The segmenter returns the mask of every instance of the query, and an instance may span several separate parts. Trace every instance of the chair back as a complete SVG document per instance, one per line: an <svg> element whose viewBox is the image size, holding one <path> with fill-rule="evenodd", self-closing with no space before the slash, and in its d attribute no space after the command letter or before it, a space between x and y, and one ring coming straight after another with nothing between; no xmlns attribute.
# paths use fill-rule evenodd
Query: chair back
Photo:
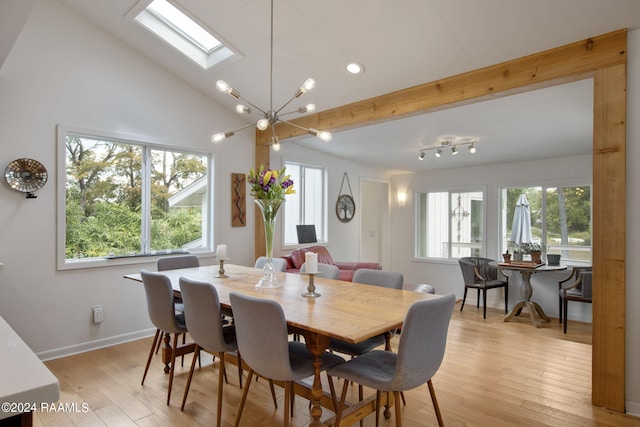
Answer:
<svg viewBox="0 0 640 427"><path fill-rule="evenodd" d="M354 282L382 287L397 289L402 289L404 281L402 273L392 271L361 268L355 271L352 281Z"/></svg>
<svg viewBox="0 0 640 427"><path fill-rule="evenodd" d="M487 258L479 257L463 257L458 260L460 265L465 285L466 284L473 284L481 282L479 275L487 280L495 280L497 277L497 269L489 265L492 260Z"/></svg>
<svg viewBox="0 0 640 427"><path fill-rule="evenodd" d="M321 278L325 278L329 279L338 280L340 271L338 267L330 264L318 263L317 265L319 273ZM303 263L300 268L300 273L306 273L306 263Z"/></svg>
<svg viewBox="0 0 640 427"><path fill-rule="evenodd" d="M182 298L185 309L185 318L187 327L192 338L199 346L210 352L224 352L234 350L234 342L228 334L224 335L219 297L217 291L214 286L208 283L192 280L184 277L180 277L179 281Z"/></svg>
<svg viewBox="0 0 640 427"><path fill-rule="evenodd" d="M161 258L157 260L157 271L163 271L184 268L199 267L200 265L198 256L192 255L186 255L184 256L176 256Z"/></svg>
<svg viewBox="0 0 640 427"><path fill-rule="evenodd" d="M272 262L274 266L274 271L279 272L285 272L287 265L287 260L283 258L272 258ZM262 269L266 263L268 258L264 256L257 257L255 264L255 268Z"/></svg>
<svg viewBox="0 0 640 427"><path fill-rule="evenodd" d="M181 317L176 317L173 294L173 290L170 279L165 274L142 270L141 275L145 291L147 302L147 306L150 319L156 328L167 333L176 333L186 331L186 327L181 320Z"/></svg>
<svg viewBox="0 0 640 427"><path fill-rule="evenodd" d="M390 390L406 390L414 388L426 382L437 372L443 359L446 345L449 324L456 298L455 294L451 293L440 297L416 302L410 308L405 318L400 337L396 367L394 377L391 382Z"/></svg>
<svg viewBox="0 0 640 427"><path fill-rule="evenodd" d="M592 271L584 271L579 274L579 278L581 285L582 297L586 300L592 300Z"/></svg>
<svg viewBox="0 0 640 427"><path fill-rule="evenodd" d="M230 297L239 351L242 357L253 370L261 375L275 380L288 381L296 378L293 374L289 354L288 334L286 320L281 305L271 300L252 297L235 292L231 292Z"/></svg>

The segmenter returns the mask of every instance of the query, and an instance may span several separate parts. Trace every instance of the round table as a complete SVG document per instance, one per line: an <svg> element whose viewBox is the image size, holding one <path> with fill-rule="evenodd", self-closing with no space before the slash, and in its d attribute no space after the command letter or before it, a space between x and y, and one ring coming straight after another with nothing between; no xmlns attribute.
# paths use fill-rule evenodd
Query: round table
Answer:
<svg viewBox="0 0 640 427"><path fill-rule="evenodd" d="M521 294L523 299L517 303L507 315L505 315L504 322L512 320L515 316L519 316L524 308L527 308L533 324L537 327L541 327L543 321L549 322L550 318L545 313L541 306L536 302L531 300L533 292L531 284L531 278L532 274L545 272L566 270L568 266L562 265L548 265L544 264L536 267L522 262L502 263L495 262L490 263L501 270L519 271L522 277Z"/></svg>

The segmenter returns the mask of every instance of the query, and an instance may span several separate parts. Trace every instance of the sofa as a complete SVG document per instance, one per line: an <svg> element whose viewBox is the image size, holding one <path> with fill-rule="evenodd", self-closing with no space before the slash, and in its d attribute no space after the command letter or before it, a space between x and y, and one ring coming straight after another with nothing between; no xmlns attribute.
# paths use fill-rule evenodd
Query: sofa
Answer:
<svg viewBox="0 0 640 427"><path fill-rule="evenodd" d="M305 252L313 252L318 254L318 263L335 265L339 270L339 280L347 281L351 281L356 270L361 268L376 269L380 270L382 267L380 263L370 262L335 262L326 247L322 246L313 246L302 248L295 250L289 254L282 256L287 262L286 271L292 273L299 273L301 265L305 262Z"/></svg>

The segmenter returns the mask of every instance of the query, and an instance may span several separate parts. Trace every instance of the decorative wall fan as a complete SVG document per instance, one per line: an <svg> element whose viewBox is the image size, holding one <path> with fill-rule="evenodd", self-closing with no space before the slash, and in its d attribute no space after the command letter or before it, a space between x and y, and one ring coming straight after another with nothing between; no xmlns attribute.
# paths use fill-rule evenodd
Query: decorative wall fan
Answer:
<svg viewBox="0 0 640 427"><path fill-rule="evenodd" d="M25 158L13 160L7 167L4 175L6 180L10 187L17 191L26 193L26 198L34 198L38 197L33 192L42 188L47 183L48 175L46 168L39 162L33 159Z"/></svg>

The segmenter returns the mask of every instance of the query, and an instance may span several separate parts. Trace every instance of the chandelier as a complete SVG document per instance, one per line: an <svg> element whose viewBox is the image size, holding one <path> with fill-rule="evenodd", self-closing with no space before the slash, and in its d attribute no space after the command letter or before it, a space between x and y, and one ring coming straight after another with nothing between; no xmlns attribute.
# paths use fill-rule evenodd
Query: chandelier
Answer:
<svg viewBox="0 0 640 427"><path fill-rule="evenodd" d="M282 117L288 115L296 113L301 114L309 113L315 111L316 107L314 104L308 104L293 111L283 113L282 110L294 100L300 97L315 87L315 81L311 78L307 79L291 98L278 109L273 109L273 0L271 0L271 31L270 54L270 104L268 110L264 110L242 97L239 92L222 80L217 80L216 85L217 89L247 103L250 107L240 104L236 105L236 112L240 114L256 114L262 117L255 122L249 124L233 130L214 134L211 139L213 143L217 143L227 138L232 136L237 132L253 126L262 131L271 128L272 136L272 150L277 151L281 148L274 127L279 121L306 131L308 133L317 137L323 141L331 141L332 135L328 132L304 127L282 119Z"/></svg>

